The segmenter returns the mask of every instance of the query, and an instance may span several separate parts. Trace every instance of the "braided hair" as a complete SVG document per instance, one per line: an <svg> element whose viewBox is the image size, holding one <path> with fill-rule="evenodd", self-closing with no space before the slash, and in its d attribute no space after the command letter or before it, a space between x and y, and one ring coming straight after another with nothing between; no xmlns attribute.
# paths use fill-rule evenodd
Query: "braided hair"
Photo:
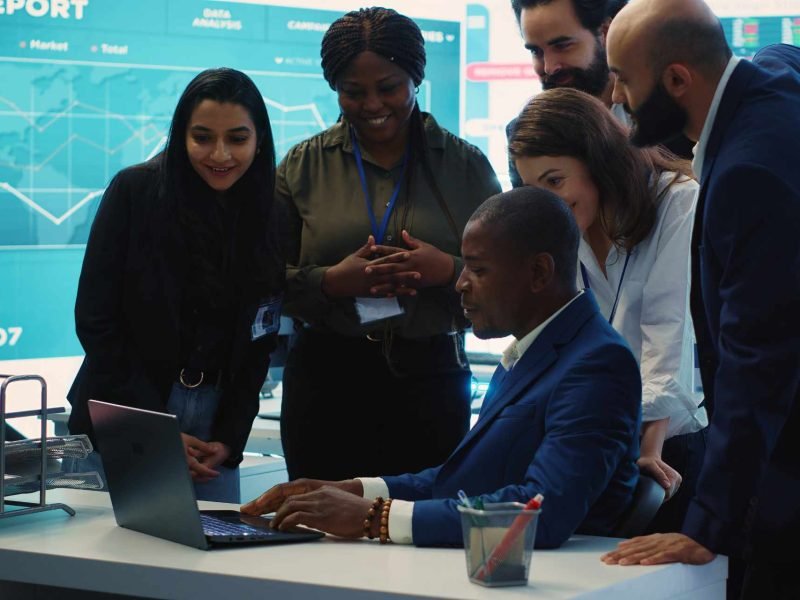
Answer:
<svg viewBox="0 0 800 600"><path fill-rule="evenodd" d="M419 86L425 76L426 56L423 38L420 29L413 20L391 9L378 7L371 7L349 12L332 23L323 38L320 52L324 77L332 89L336 89L337 79L357 55L365 51L371 51L396 64L410 76L415 86Z"/></svg>
<svg viewBox="0 0 800 600"><path fill-rule="evenodd" d="M425 74L426 56L423 37L420 28L412 19L388 8L370 7L349 12L332 23L323 37L320 54L324 78L335 91L339 78L357 56L363 52L370 51L390 61L405 71L417 87L422 83ZM418 103L416 101L409 120L409 150L408 159L410 167L417 162L421 164L425 177L449 223L459 245L461 233L457 228L429 164L424 122ZM406 192L400 226L404 229L410 206L410 191L413 168L406 169Z"/></svg>

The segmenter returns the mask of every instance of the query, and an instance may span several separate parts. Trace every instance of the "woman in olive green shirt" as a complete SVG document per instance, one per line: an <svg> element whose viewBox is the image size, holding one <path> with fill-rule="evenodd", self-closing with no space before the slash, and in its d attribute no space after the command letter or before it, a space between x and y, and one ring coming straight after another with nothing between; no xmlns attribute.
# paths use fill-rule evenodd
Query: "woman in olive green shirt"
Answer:
<svg viewBox="0 0 800 600"><path fill-rule="evenodd" d="M321 54L324 76L338 95L342 118L336 125L292 148L278 168L277 197L284 206L288 218L287 291L283 311L297 321L297 334L284 370L281 433L290 478L309 477L336 480L350 477L413 472L443 462L468 430L471 375L464 351L463 328L467 326L454 285L461 269L460 236L467 219L481 202L500 190L495 174L482 152L438 126L433 117L419 111L415 90L424 77L425 55L423 38L416 23L390 9L370 8L351 12L334 22L323 38Z"/></svg>

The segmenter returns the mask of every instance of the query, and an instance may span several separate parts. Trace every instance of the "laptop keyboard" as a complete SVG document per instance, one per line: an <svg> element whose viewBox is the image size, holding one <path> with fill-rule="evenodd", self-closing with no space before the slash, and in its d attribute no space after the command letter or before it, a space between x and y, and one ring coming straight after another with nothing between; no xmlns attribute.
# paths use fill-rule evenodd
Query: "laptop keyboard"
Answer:
<svg viewBox="0 0 800 600"><path fill-rule="evenodd" d="M201 521L205 535L210 536L269 536L271 532L267 529L256 528L242 523L232 523L224 521L209 515L201 514Z"/></svg>

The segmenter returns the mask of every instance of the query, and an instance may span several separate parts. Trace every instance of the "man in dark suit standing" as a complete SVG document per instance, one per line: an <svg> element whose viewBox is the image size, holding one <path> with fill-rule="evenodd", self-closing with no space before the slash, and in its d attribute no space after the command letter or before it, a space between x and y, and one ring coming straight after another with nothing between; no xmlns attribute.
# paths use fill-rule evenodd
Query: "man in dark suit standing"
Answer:
<svg viewBox="0 0 800 600"><path fill-rule="evenodd" d="M633 539L603 558L606 562L624 564L675 562L704 563L720 552L730 555L729 597L800 598L800 403L800 167L800 78L791 69L766 70L731 55L718 20L702 0L638 0L617 15L609 30L607 47L610 68L617 76L613 100L627 104L634 118L633 139L641 144L654 144L680 129L697 142L693 167L701 182L693 240L692 311L700 353L704 390L713 407L707 450L695 497L681 533Z"/></svg>

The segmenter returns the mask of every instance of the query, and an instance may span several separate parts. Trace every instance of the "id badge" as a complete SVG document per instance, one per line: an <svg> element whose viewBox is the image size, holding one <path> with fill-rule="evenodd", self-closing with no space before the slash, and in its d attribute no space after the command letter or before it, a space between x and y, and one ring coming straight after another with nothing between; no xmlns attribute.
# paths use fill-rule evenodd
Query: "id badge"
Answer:
<svg viewBox="0 0 800 600"><path fill-rule="evenodd" d="M276 333L279 329L280 325L280 316L282 301L282 296L278 296L269 299L264 303L259 306L253 323L251 327L251 341L257 340L267 335Z"/></svg>
<svg viewBox="0 0 800 600"><path fill-rule="evenodd" d="M386 298L356 297L355 304L361 324L368 323L393 317L404 313L404 309L399 303L396 297Z"/></svg>

